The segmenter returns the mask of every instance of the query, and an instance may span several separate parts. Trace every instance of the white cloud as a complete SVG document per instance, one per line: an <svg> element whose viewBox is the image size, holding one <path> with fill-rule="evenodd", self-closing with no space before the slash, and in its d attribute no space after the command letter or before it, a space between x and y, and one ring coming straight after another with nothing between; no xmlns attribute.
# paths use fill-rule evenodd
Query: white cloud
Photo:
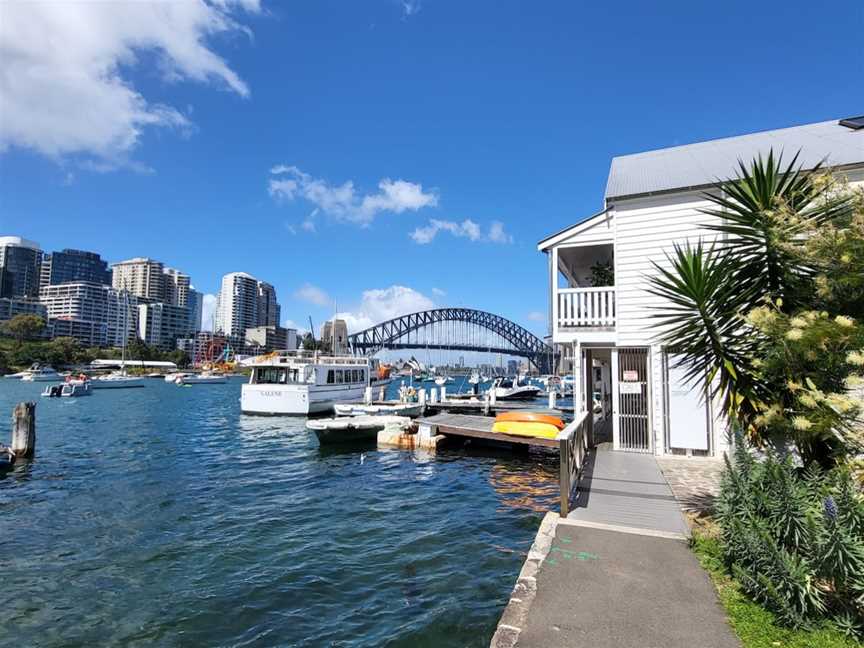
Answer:
<svg viewBox="0 0 864 648"><path fill-rule="evenodd" d="M202 297L202 330L209 331L213 331L213 322L215 313L217 306L217 296L213 294L204 294Z"/></svg>
<svg viewBox="0 0 864 648"><path fill-rule="evenodd" d="M528 313L527 318L528 320L536 322L543 322L546 320L546 316L544 313L537 311L533 311Z"/></svg>
<svg viewBox="0 0 864 648"><path fill-rule="evenodd" d="M407 18L418 13L421 10L422 6L421 0L402 0L401 4L402 6L403 16Z"/></svg>
<svg viewBox="0 0 864 648"><path fill-rule="evenodd" d="M447 292L442 289L433 286L432 291L433 295L440 297L446 296Z"/></svg>
<svg viewBox="0 0 864 648"><path fill-rule="evenodd" d="M434 301L425 295L409 287L398 285L394 285L384 289L372 289L363 292L360 305L355 310L338 313L338 317L346 320L349 332L354 333L370 327L381 322L406 314L430 309L435 307Z"/></svg>
<svg viewBox="0 0 864 648"><path fill-rule="evenodd" d="M448 232L457 237L465 237L472 241L478 241L481 237L480 227L468 218L460 223L449 221L435 219L431 219L426 227L418 227L410 235L415 242L422 245L431 243L436 237L439 232L443 231Z"/></svg>
<svg viewBox="0 0 864 648"><path fill-rule="evenodd" d="M471 241L484 241L501 244L513 242L513 237L506 232L503 224L499 221L492 221L488 230L488 234L483 237L481 228L478 224L468 218L460 223L453 221L430 219L428 226L418 227L409 235L417 244L423 245L431 243L440 232L447 232L454 236L467 238Z"/></svg>
<svg viewBox="0 0 864 648"><path fill-rule="evenodd" d="M513 237L504 231L504 224L499 221L493 221L490 226L488 235L488 239L490 242L497 243L508 244L513 242Z"/></svg>
<svg viewBox="0 0 864 648"><path fill-rule="evenodd" d="M89 162L92 170L110 170L120 165L137 166L128 159L147 128L190 129L192 125L187 116L171 106L147 100L132 84L126 73L140 63L140 54L155 55L159 71L167 82L187 80L203 83L213 82L243 97L249 97L249 87L207 43L210 37L228 32L251 33L234 19L238 11L260 12L259 0L197 0L182 2L3 2L0 24L0 60L4 61L0 82L0 103L3 107L3 117L0 121L0 152L11 147L26 148L61 162L66 156Z"/></svg>
<svg viewBox="0 0 864 648"><path fill-rule="evenodd" d="M408 211L416 211L425 207L435 207L438 203L438 195L433 191L425 192L421 184L385 178L378 183L379 192L360 196L355 189L353 181L349 180L340 185L331 185L326 180L312 177L295 166L277 165L270 170L271 176L268 185L269 194L276 200L292 201L299 198L311 203L318 210L339 220L364 225L371 223L377 214L384 212L401 213Z"/></svg>
<svg viewBox="0 0 864 648"><path fill-rule="evenodd" d="M324 291L318 287L306 282L301 288L297 290L294 294L296 298L320 306L326 306L332 304L333 302L332 298Z"/></svg>

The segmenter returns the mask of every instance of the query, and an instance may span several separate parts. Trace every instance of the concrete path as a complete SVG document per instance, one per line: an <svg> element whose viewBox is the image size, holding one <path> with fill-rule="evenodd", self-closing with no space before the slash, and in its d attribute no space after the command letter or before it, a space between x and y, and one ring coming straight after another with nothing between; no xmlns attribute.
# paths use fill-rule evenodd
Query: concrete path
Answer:
<svg viewBox="0 0 864 648"><path fill-rule="evenodd" d="M517 648L741 648L726 621L712 584L685 542L678 540L578 526L561 519L557 525L551 547L536 574L536 592L520 631L515 638Z"/></svg>
<svg viewBox="0 0 864 648"><path fill-rule="evenodd" d="M567 520L591 527L626 530L682 539L689 537L689 529L683 516L679 504L662 473L653 455L596 450L588 455L582 479L579 484L576 498Z"/></svg>

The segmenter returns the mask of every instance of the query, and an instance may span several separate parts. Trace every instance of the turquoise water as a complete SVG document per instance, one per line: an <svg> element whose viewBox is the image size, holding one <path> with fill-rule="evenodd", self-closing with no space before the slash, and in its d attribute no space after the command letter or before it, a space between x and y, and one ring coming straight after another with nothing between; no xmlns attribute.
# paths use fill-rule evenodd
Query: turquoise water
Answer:
<svg viewBox="0 0 864 648"><path fill-rule="evenodd" d="M143 389L101 391L82 399L39 399L43 385L0 380L0 417L6 417L18 400L37 400L37 458L0 478L0 534L4 570L0 598L3 621L0 644L23 646L412 646L487 646L544 511L556 504L557 462L540 456L458 450L433 455L375 448L321 449L302 419L245 416L239 413L240 382L182 388L152 379Z"/></svg>

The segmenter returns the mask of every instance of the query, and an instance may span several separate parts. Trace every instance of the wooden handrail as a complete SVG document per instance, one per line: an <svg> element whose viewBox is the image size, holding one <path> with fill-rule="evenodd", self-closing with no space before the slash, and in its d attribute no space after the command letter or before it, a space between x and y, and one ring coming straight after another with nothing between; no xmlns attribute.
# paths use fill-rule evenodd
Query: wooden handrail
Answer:
<svg viewBox="0 0 864 648"><path fill-rule="evenodd" d="M575 419L558 434L559 448L560 472L559 482L560 490L560 517L565 517L569 514L573 488L577 485L581 474L587 452L587 442L586 425L590 412L586 411L575 414Z"/></svg>

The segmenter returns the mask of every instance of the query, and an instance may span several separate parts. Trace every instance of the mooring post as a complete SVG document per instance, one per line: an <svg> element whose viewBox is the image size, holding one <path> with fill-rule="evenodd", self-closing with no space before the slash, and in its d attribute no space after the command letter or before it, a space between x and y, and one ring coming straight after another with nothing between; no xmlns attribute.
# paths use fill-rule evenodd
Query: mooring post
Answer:
<svg viewBox="0 0 864 648"><path fill-rule="evenodd" d="M446 402L446 386L442 385L440 388L440 399L442 403Z"/></svg>
<svg viewBox="0 0 864 648"><path fill-rule="evenodd" d="M35 416L36 402L21 402L14 408L12 416L12 427L11 450L15 453L16 457L32 457L35 451L36 435L36 420Z"/></svg>
<svg viewBox="0 0 864 648"><path fill-rule="evenodd" d="M368 385L365 389L364 394L364 401L367 405L372 403L372 387Z"/></svg>
<svg viewBox="0 0 864 648"><path fill-rule="evenodd" d="M437 403L438 401L438 393L437 388L432 387L434 388L430 388L429 397L429 402L433 404Z"/></svg>
<svg viewBox="0 0 864 648"><path fill-rule="evenodd" d="M489 404L493 409L496 404L496 394L495 387L494 385L489 389L488 393L489 397Z"/></svg>
<svg viewBox="0 0 864 648"><path fill-rule="evenodd" d="M549 409L556 409L556 398L557 392L553 390L550 390L548 396L548 405Z"/></svg>
<svg viewBox="0 0 864 648"><path fill-rule="evenodd" d="M422 388L417 391L418 401L419 405L420 403L422 413L425 413L426 407L426 390Z"/></svg>
<svg viewBox="0 0 864 648"><path fill-rule="evenodd" d="M379 401L384 401L386 396L386 388L385 386L381 386L379 390Z"/></svg>

